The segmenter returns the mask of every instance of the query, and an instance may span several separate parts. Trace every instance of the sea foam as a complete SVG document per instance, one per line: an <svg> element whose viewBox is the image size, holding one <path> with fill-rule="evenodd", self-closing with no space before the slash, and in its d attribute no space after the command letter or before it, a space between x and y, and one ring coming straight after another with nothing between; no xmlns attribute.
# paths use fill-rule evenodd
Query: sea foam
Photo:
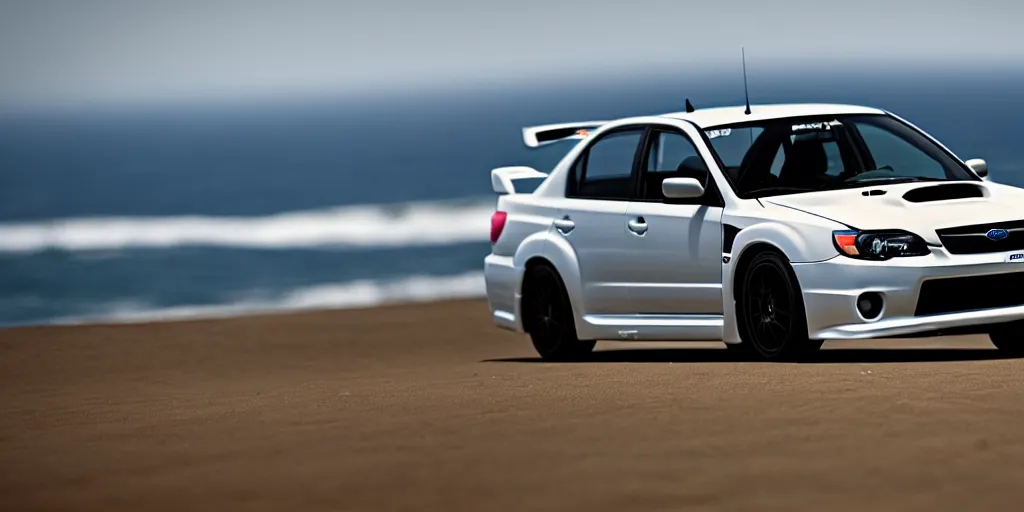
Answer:
<svg viewBox="0 0 1024 512"><path fill-rule="evenodd" d="M440 245L488 241L490 215L494 208L494 200L474 200L402 203L395 205L363 205L315 210L288 212L265 216L245 217L183 216L155 217L88 217L17 223L0 223L0 253L30 253L48 250L75 251L106 250L195 246L265 249L283 249L317 247L386 247Z"/></svg>

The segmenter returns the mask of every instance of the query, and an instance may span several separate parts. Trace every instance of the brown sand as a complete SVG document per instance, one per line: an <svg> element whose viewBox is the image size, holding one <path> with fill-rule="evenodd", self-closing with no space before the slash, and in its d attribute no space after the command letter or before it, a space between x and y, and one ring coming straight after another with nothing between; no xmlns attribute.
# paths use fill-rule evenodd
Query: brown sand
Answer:
<svg viewBox="0 0 1024 512"><path fill-rule="evenodd" d="M717 345L601 345L593 363L539 364L526 338L491 327L484 302L466 301L373 309L169 324L0 330L0 508L12 510L502 510L816 510L1021 510L1024 504L1024 360L1001 359L983 337L827 344L819 362L800 364L736 363Z"/></svg>

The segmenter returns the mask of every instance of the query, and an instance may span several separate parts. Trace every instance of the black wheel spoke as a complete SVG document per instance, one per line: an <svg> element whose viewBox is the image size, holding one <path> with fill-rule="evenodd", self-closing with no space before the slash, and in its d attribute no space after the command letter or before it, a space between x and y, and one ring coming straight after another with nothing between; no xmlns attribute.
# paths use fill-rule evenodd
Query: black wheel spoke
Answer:
<svg viewBox="0 0 1024 512"><path fill-rule="evenodd" d="M775 252L756 254L743 274L737 299L737 313L742 343L735 346L740 350L750 350L760 358L767 360L786 360L799 359L821 346L821 340L807 340L806 318L803 310L800 290L792 275L792 271L785 257Z"/></svg>
<svg viewBox="0 0 1024 512"><path fill-rule="evenodd" d="M748 270L746 307L745 318L752 338L750 341L760 348L763 352L771 354L783 350L789 337L789 326L792 318L790 297L791 291L785 277L776 266L766 262L760 262Z"/></svg>

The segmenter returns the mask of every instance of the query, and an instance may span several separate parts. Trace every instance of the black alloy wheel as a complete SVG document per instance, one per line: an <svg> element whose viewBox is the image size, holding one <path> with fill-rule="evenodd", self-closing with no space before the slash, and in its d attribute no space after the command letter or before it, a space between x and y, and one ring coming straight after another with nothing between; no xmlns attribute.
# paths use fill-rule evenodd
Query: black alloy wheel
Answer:
<svg viewBox="0 0 1024 512"><path fill-rule="evenodd" d="M553 268L547 265L536 265L529 269L526 277L522 306L524 327L530 335L534 348L543 359L553 361L572 361L584 359L596 345L596 341L581 341L577 337L570 301L561 278Z"/></svg>
<svg viewBox="0 0 1024 512"><path fill-rule="evenodd" d="M761 359L771 361L791 361L803 359L820 348L822 340L808 340L805 313L801 293L787 261L780 255L774 252L762 252L754 257L743 276L740 295L737 299L738 314L742 344L732 346L739 350L745 345L745 351Z"/></svg>

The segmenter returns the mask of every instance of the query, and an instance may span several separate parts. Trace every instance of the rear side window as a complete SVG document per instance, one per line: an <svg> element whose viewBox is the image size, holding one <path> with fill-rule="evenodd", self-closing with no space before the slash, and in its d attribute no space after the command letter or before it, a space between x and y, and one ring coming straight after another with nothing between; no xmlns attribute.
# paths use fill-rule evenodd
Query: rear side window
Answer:
<svg viewBox="0 0 1024 512"><path fill-rule="evenodd" d="M592 144L577 161L573 169L573 179L569 182L568 197L615 200L628 200L630 196L632 172L637 149L642 138L643 130L638 128L611 133L603 136Z"/></svg>

